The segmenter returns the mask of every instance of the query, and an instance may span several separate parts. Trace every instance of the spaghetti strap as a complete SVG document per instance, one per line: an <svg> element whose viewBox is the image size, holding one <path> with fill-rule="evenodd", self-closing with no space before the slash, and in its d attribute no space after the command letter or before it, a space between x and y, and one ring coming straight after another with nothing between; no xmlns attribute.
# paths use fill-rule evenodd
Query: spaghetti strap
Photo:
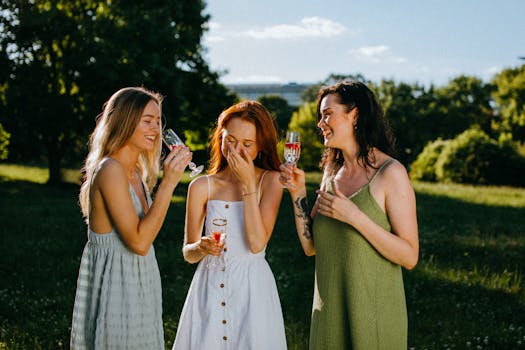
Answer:
<svg viewBox="0 0 525 350"><path fill-rule="evenodd" d="M260 203L261 195L262 184L263 182L264 177L268 171L269 170L265 170L261 176L259 183L258 191L257 195L258 197L258 203Z"/></svg>
<svg viewBox="0 0 525 350"><path fill-rule="evenodd" d="M208 192L207 193L207 200L211 199L210 198L211 188L211 184L209 176L210 175L206 175L207 183Z"/></svg>
<svg viewBox="0 0 525 350"><path fill-rule="evenodd" d="M369 184L371 184L379 173L394 160L393 158L389 158L389 159L382 163L378 170L376 171L369 182Z"/></svg>

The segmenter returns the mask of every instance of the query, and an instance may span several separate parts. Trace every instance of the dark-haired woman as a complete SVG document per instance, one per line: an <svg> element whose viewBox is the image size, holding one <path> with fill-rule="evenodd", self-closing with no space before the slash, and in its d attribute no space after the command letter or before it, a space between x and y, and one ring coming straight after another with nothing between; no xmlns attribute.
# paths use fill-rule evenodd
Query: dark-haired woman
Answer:
<svg viewBox="0 0 525 350"><path fill-rule="evenodd" d="M315 284L310 336L310 349L407 349L407 314L401 267L412 269L417 263L419 250L415 195L404 166L394 158L394 141L382 109L372 91L363 82L347 81L320 89L317 108L318 126L324 138L325 151L321 163L323 177L316 201L311 212L308 207L304 171L285 164L281 166L281 182L287 185L294 205L296 226L300 241L306 255L316 255Z"/></svg>
<svg viewBox="0 0 525 350"><path fill-rule="evenodd" d="M199 262L182 311L173 349L187 350L210 349L286 349L286 343L282 311L274 277L265 258L265 250L272 233L278 212L282 195L282 186L279 181L279 158L276 151L277 135L272 117L260 103L253 101L244 101L230 107L221 113L211 140L211 157L208 175L196 179L189 186L187 200L185 236L183 251L185 260L191 263ZM209 237L213 219L227 219L226 245ZM222 254L225 265L219 268L209 264Z"/></svg>

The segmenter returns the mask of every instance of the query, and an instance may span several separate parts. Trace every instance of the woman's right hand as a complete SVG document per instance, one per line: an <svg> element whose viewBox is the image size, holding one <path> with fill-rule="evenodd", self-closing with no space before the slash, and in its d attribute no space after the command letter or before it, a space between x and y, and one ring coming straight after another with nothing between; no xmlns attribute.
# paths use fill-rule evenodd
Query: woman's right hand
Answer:
<svg viewBox="0 0 525 350"><path fill-rule="evenodd" d="M168 181L171 183L177 184L180 180L187 166L192 158L192 154L189 150L189 148L183 145L179 145L174 147L171 151L165 158L163 162L163 180Z"/></svg>
<svg viewBox="0 0 525 350"><path fill-rule="evenodd" d="M293 195L297 192L301 190L305 190L306 185L305 176L305 172L294 165L287 163L283 163L280 167L280 173L279 180L283 186L288 188L289 192Z"/></svg>
<svg viewBox="0 0 525 350"><path fill-rule="evenodd" d="M206 255L209 255L220 256L224 248L225 243L224 241L220 243L211 237L205 236L203 236L200 241L198 246L200 251Z"/></svg>

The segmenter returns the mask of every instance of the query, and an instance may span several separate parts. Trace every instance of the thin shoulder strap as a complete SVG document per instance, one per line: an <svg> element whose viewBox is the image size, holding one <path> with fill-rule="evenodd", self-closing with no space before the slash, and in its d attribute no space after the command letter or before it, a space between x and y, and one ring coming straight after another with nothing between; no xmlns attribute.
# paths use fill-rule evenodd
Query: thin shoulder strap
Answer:
<svg viewBox="0 0 525 350"><path fill-rule="evenodd" d="M211 182L209 176L210 175L206 175L207 183L208 192L207 195L207 199L209 200L211 192Z"/></svg>
<svg viewBox="0 0 525 350"><path fill-rule="evenodd" d="M261 176L259 183L258 191L257 195L258 197L258 203L260 203L261 196L261 192L263 180L265 176L268 171L266 169Z"/></svg>
<svg viewBox="0 0 525 350"><path fill-rule="evenodd" d="M384 162L383 163L379 168L374 174L369 182L371 184L379 173L387 166L393 161L393 158L390 158Z"/></svg>

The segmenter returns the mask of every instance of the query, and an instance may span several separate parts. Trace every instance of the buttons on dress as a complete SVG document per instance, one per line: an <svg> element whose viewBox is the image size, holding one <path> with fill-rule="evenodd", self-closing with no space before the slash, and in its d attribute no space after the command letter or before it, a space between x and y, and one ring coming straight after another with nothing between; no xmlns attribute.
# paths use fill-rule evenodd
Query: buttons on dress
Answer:
<svg viewBox="0 0 525 350"><path fill-rule="evenodd" d="M223 300L221 303L221 307L222 305L224 307L226 304Z"/></svg>
<svg viewBox="0 0 525 350"><path fill-rule="evenodd" d="M226 324L228 322L226 320L222 320L222 324Z"/></svg>
<svg viewBox="0 0 525 350"><path fill-rule="evenodd" d="M228 209L229 208L229 204L225 204L225 208Z"/></svg>
<svg viewBox="0 0 525 350"><path fill-rule="evenodd" d="M223 340L227 341L225 340L227 340L227 336L223 336Z"/></svg>
<svg viewBox="0 0 525 350"><path fill-rule="evenodd" d="M224 283L221 283L220 286L220 288L224 288Z"/></svg>

